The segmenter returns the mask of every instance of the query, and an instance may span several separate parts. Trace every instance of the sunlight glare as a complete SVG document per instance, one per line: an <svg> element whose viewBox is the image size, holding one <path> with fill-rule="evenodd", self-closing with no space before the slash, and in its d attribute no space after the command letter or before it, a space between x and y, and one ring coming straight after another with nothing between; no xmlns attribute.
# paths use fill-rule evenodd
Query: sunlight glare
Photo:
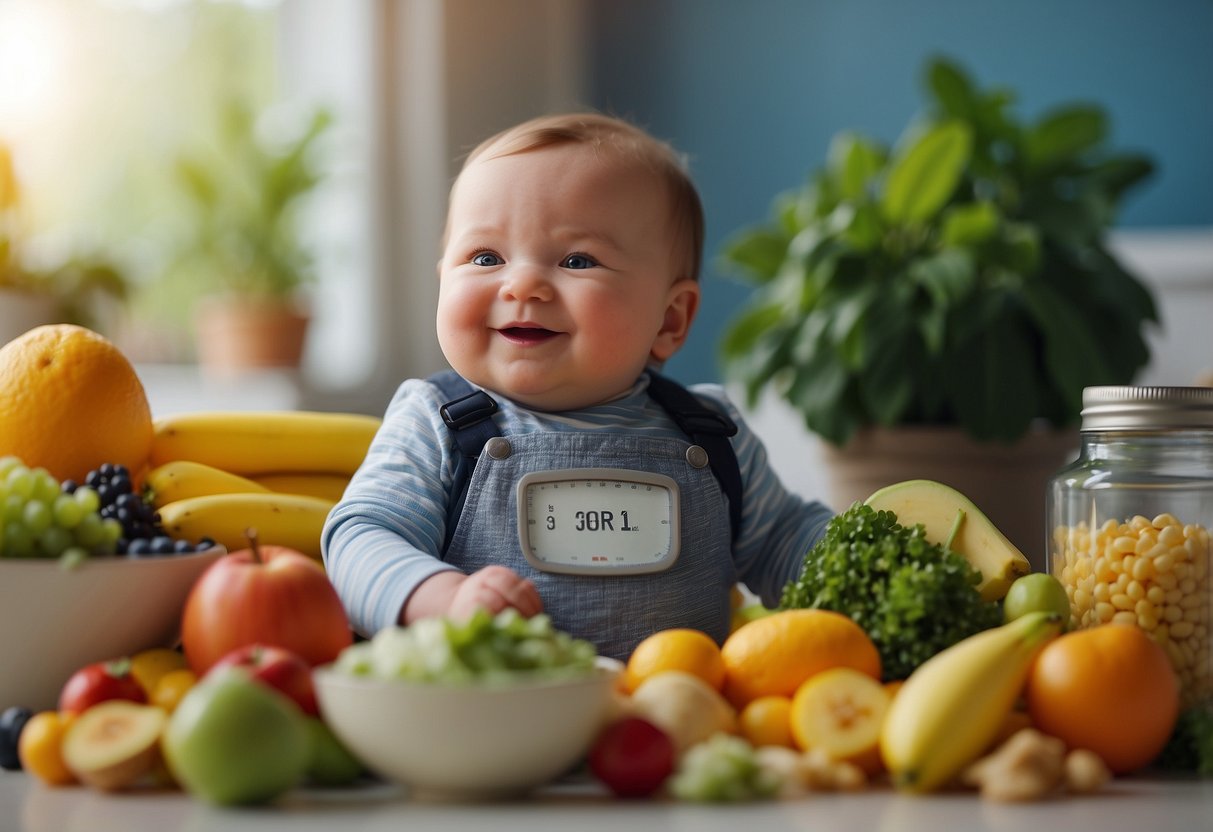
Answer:
<svg viewBox="0 0 1213 832"><path fill-rule="evenodd" d="M62 106L66 91L67 27L62 16L53 7L35 2L10 2L0 3L0 121L6 133L15 127L31 127L43 122L52 111Z"/></svg>

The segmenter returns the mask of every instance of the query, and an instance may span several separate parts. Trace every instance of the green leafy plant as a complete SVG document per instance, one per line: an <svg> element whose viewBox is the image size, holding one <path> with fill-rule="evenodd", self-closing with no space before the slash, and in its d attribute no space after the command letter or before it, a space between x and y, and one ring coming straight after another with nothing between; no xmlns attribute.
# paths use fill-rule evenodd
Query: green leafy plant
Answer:
<svg viewBox="0 0 1213 832"><path fill-rule="evenodd" d="M956 64L937 58L927 65L928 106L893 149L852 132L836 136L826 162L801 189L777 197L770 222L738 233L726 246L723 259L758 286L750 301L726 332L721 348L727 375L744 383L751 405L769 384L803 415L807 427L832 443L843 446L859 428L903 424L953 424L978 440L1015 441L1040 417L1059 427L1077 422L1084 386L1128 383L1149 358L1144 329L1158 318L1151 294L1109 251L1105 237L1123 195L1153 171L1146 156L1105 152L1109 121L1103 109L1086 103L1063 106L1027 123L1012 112L1013 95L1005 89L979 90Z"/></svg>
<svg viewBox="0 0 1213 832"><path fill-rule="evenodd" d="M332 116L324 109L316 110L302 128L279 142L268 141L259 134L256 116L242 100L231 100L223 112L217 146L184 155L177 163L177 176L188 207L186 231L174 258L173 271L185 275L190 286L269 298L288 299L312 278L312 255L307 241L296 228L299 204L323 179L314 157L314 146L332 123Z"/></svg>
<svg viewBox="0 0 1213 832"><path fill-rule="evenodd" d="M34 263L26 251L27 246L20 220L22 195L8 148L0 143L0 288L51 298L55 307L54 314L59 320L97 328L99 313L106 303L119 304L126 299L129 289L127 278L119 268L104 257L77 255L63 261L41 264Z"/></svg>

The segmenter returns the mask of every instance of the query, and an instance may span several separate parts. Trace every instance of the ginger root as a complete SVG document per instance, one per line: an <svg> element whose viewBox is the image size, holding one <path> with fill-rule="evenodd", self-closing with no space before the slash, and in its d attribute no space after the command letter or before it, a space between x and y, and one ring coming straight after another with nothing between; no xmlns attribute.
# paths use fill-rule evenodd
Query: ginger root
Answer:
<svg viewBox="0 0 1213 832"><path fill-rule="evenodd" d="M965 784L979 788L983 799L1005 802L1024 802L1048 798L1063 788L1073 793L1092 793L1101 788L1112 775L1100 757L1089 750L1077 749L1067 753L1063 742L1029 727L1018 731L992 753L969 766L961 777Z"/></svg>

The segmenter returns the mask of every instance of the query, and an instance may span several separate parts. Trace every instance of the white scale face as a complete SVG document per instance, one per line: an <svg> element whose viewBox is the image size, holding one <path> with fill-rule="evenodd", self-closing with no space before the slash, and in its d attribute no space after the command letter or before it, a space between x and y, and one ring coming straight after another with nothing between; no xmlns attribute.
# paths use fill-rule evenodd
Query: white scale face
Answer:
<svg viewBox="0 0 1213 832"><path fill-rule="evenodd" d="M591 468L535 472L523 476L517 486L518 526L523 554L531 564L542 571L581 574L637 574L667 570L678 557L680 537L680 509L678 484L670 477L625 469Z"/></svg>

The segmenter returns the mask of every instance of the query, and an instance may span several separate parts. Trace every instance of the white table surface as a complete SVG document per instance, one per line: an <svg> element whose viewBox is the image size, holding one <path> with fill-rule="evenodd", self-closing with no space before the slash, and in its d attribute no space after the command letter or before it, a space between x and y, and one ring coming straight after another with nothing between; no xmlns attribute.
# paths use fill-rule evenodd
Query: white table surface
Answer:
<svg viewBox="0 0 1213 832"><path fill-rule="evenodd" d="M898 795L883 789L848 795L814 795L800 800L724 805L691 804L668 801L614 801L594 786L574 784L550 788L524 801L475 804L428 803L410 800L407 791L375 782L339 790L296 790L270 806L247 809L218 809L171 791L106 795L83 787L47 788L22 773L0 772L0 832L351 832L395 832L487 830L530 832L642 832L653 830L752 832L799 830L806 832L969 832L973 830L1029 830L1033 832L1196 832L1213 829L1213 781L1132 778L1115 781L1097 795L1019 805L984 802L970 792L921 797Z"/></svg>

